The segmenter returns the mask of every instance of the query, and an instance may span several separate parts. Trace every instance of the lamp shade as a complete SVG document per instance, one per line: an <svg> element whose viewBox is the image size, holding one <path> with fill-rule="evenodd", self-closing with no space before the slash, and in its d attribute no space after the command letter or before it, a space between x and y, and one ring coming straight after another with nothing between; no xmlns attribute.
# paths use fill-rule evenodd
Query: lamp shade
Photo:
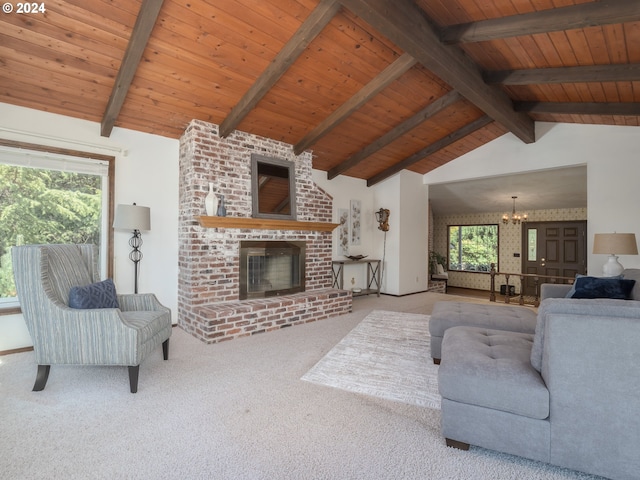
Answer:
<svg viewBox="0 0 640 480"><path fill-rule="evenodd" d="M150 230L150 208L148 207L134 205L119 204L116 209L113 226L114 229L129 230L135 230L146 231Z"/></svg>
<svg viewBox="0 0 640 480"><path fill-rule="evenodd" d="M638 253L636 238L634 233L607 233L603 234L595 234L594 237L593 254L599 254L622 255L637 255Z"/></svg>

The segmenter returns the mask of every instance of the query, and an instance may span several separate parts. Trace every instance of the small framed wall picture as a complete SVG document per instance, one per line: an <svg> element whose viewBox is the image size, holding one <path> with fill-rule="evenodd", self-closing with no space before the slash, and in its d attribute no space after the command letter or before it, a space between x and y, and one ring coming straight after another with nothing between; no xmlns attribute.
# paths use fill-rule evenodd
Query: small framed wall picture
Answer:
<svg viewBox="0 0 640 480"><path fill-rule="evenodd" d="M360 245L361 241L361 204L360 200L350 200L350 244L353 245Z"/></svg>
<svg viewBox="0 0 640 480"><path fill-rule="evenodd" d="M349 255L349 242L350 238L349 233L349 223L350 225L349 216L350 211L347 207L338 209L339 236L339 240L338 253L345 256Z"/></svg>

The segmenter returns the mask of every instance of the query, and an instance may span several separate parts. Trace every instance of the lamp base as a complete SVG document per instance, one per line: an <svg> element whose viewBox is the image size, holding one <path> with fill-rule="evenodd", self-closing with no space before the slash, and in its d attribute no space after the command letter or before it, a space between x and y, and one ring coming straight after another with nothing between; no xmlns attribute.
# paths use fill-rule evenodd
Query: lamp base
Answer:
<svg viewBox="0 0 640 480"><path fill-rule="evenodd" d="M129 255L130 260L134 263L134 293L138 295L139 264L143 256L139 248L143 244L140 231L136 228L133 232L133 236L129 239L129 245L133 248Z"/></svg>
<svg viewBox="0 0 640 480"><path fill-rule="evenodd" d="M624 269L624 268L618 261L618 256L611 254L608 258L608 260L603 267L603 276L608 277L612 277L621 275Z"/></svg>

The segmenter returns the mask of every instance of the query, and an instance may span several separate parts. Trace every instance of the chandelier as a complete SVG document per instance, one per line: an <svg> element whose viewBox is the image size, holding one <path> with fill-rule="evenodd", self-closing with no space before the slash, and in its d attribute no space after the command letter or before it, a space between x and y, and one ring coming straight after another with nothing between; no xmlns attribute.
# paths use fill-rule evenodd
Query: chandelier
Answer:
<svg viewBox="0 0 640 480"><path fill-rule="evenodd" d="M515 203L518 196L512 196L513 202L513 208L511 216L508 214L504 214L502 218L503 224L507 224L511 221L514 225L522 223L520 221L526 221L529 216L525 213L521 215L516 213L516 208Z"/></svg>

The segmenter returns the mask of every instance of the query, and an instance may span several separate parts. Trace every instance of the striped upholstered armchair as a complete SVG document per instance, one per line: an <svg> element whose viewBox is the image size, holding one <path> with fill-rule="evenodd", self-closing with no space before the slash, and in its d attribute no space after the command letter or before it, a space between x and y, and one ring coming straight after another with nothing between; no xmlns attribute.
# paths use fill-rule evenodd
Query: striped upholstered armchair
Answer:
<svg viewBox="0 0 640 480"><path fill-rule="evenodd" d="M154 294L116 295L111 279L100 283L97 256L97 247L93 245L27 245L12 248L13 268L17 291L23 314L34 345L35 356L38 367L34 391L39 391L45 388L51 364L112 365L128 366L131 393L137 393L139 367L141 362L158 346L162 343L164 359L168 359L169 338L171 334L171 314L169 309L161 305Z"/></svg>

